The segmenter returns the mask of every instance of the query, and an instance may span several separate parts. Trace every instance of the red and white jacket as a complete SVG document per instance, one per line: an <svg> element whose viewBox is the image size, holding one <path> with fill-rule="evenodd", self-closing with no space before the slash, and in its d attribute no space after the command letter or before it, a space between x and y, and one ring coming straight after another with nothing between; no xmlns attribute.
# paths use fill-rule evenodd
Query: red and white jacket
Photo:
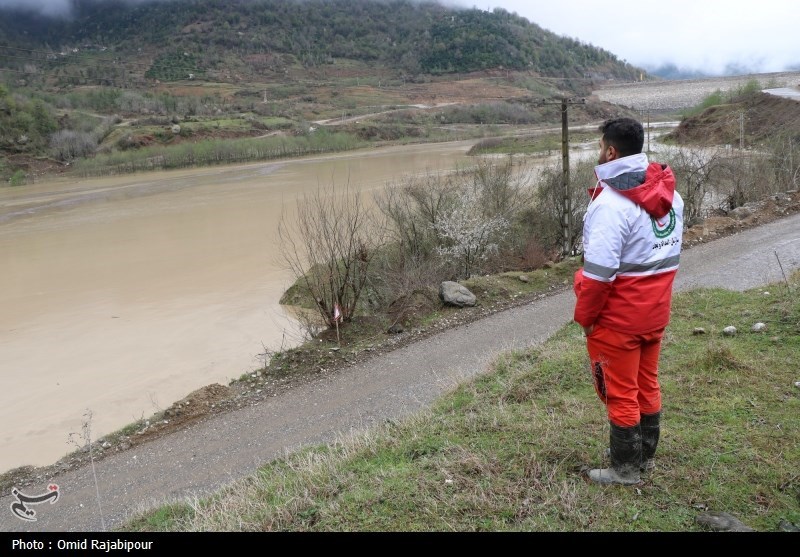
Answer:
<svg viewBox="0 0 800 557"><path fill-rule="evenodd" d="M663 329L669 323L673 281L679 266L683 226L683 200L675 188L675 176L667 165L648 163L647 155L642 153L614 160L596 167L597 186L589 191L591 201L584 218L583 240L585 264L575 274L574 288L577 298L573 320L585 327L595 324L626 334L642 334Z"/></svg>

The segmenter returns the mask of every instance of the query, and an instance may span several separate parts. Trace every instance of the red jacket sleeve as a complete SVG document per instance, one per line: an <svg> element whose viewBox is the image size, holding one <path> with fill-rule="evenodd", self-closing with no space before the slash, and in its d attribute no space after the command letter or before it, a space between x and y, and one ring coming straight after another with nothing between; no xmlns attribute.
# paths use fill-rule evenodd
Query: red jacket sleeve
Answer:
<svg viewBox="0 0 800 557"><path fill-rule="evenodd" d="M574 277L574 288L577 298L574 314L574 321L584 327L592 326L596 321L598 316L604 307L612 288L612 283L599 281L583 275L583 268L577 270Z"/></svg>

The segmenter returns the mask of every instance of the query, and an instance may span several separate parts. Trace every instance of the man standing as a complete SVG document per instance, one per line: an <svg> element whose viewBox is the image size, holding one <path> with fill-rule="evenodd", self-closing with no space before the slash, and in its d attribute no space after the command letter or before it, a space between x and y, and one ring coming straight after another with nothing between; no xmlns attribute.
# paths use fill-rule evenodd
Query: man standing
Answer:
<svg viewBox="0 0 800 557"><path fill-rule="evenodd" d="M589 470L588 477L598 483L631 485L640 482L640 472L654 468L654 456L660 435L661 395L658 377L658 363L662 338L670 317L673 281L679 266L683 225L683 200L675 189L675 176L667 165L649 162L643 151L644 131L640 122L630 118L616 118L601 124L600 155L595 171L598 182L590 191L590 203L584 218L584 265L575 274L575 292L577 296L574 320L584 328L595 390L606 406L610 428L610 467Z"/></svg>

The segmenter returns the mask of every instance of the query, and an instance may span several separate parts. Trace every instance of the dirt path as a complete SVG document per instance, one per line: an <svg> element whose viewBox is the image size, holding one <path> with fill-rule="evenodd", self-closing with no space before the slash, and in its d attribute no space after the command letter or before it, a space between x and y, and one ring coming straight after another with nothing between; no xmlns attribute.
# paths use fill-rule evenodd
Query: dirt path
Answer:
<svg viewBox="0 0 800 557"><path fill-rule="evenodd" d="M53 477L43 477L37 485L26 488L27 495L41 495L52 481L59 486L60 498L55 505L39 505L36 522L23 522L8 510L15 500L8 494L0 498L0 528L5 531L63 531L96 532L120 526L132 512L164 502L202 494L254 472L259 465L299 447L331 441L338 436L389 419L399 419L425 407L458 382L485 371L498 352L539 345L570 320L574 301L572 292L567 290L425 339L293 389L280 396L216 416L168 436L103 459L96 464L97 488L94 481L92 467L88 466ZM783 273L800 268L800 213L684 251L676 285L677 290L706 286L718 286L741 290L783 280ZM100 494L101 517L96 493Z"/></svg>
<svg viewBox="0 0 800 557"><path fill-rule="evenodd" d="M339 117L313 121L312 123L319 126L323 125L328 126L333 126L351 123L358 123L363 120L367 120L379 116L392 113L407 111L411 109L425 110L441 108L447 106L459 104L458 102L445 102L428 105L424 104L417 104L402 106L398 108L387 109L375 112L353 115L355 116L346 116L343 111L343 116Z"/></svg>

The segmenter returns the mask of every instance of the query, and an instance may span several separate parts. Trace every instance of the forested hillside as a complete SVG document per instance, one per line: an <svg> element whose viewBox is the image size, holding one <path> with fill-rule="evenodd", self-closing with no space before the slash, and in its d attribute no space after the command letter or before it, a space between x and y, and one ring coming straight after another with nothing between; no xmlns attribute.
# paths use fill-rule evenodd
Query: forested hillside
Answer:
<svg viewBox="0 0 800 557"><path fill-rule="evenodd" d="M413 2L406 0L156 0L132 3L113 0L73 0L71 15L47 17L28 11L0 11L0 67L25 73L44 72L74 80L103 78L113 85L123 85L144 72L146 78L166 80L211 78L218 80L234 72L246 75L283 72L296 65L311 68L353 61L371 64L407 75L461 73L489 69L527 70L548 76L638 79L642 73L605 50L554 34L521 17L503 10L455 9L432 2ZM84 65L80 72L70 71L78 61Z"/></svg>

